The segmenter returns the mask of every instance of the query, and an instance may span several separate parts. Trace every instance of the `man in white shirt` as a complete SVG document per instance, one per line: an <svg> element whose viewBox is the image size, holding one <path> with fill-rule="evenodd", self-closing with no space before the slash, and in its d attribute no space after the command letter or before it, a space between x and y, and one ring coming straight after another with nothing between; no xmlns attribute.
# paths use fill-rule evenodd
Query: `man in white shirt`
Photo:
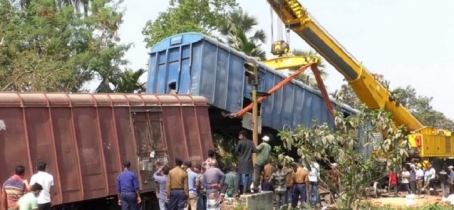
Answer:
<svg viewBox="0 0 454 210"><path fill-rule="evenodd" d="M428 192L429 192L427 195L431 195L429 194L430 192L431 191L437 192L436 191L435 183L436 179L436 171L432 166L430 163L426 166L428 166L428 175L429 189L425 191Z"/></svg>
<svg viewBox="0 0 454 210"><path fill-rule="evenodd" d="M317 162L313 161L314 162L310 163L310 170L308 174L309 186L309 202L312 207L315 207L318 202L318 182L320 174L320 170L319 165Z"/></svg>
<svg viewBox="0 0 454 210"><path fill-rule="evenodd" d="M43 161L39 161L41 162L38 162L37 167L38 172L32 176L30 181L30 185L37 183L41 185L43 189L40 193L37 199L38 206L39 210L50 210L51 208L51 201L50 190L51 188L54 184L54 180L52 175L46 172L45 172L47 164Z"/></svg>
<svg viewBox="0 0 454 210"><path fill-rule="evenodd" d="M405 189L408 193L409 194L411 194L409 183L410 183L410 172L408 171L406 167L407 167L408 166L403 167L403 171L401 173L401 178L402 176L400 188L404 187Z"/></svg>

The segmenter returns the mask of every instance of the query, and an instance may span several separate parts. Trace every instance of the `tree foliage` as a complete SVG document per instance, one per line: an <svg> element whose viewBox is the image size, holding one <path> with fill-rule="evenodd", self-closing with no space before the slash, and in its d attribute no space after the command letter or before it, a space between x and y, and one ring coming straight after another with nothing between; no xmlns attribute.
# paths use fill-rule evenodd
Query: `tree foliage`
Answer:
<svg viewBox="0 0 454 210"><path fill-rule="evenodd" d="M227 16L227 19L224 24L222 24L218 31L226 38L226 42L233 48L239 51L243 52L247 55L260 58L262 60L266 60L266 53L261 47L266 41L266 35L263 29L256 29L258 22L256 18L251 16L246 12L240 9L232 12Z"/></svg>
<svg viewBox="0 0 454 210"><path fill-rule="evenodd" d="M226 22L226 17L229 11L238 7L236 0L170 0L170 7L165 12L161 12L155 20L147 22L142 32L146 36L145 40L148 48L154 45L158 42L170 36L181 33L188 32L200 32L210 36L213 31L218 29L222 24Z"/></svg>
<svg viewBox="0 0 454 210"><path fill-rule="evenodd" d="M118 75L112 82L112 83L114 87L113 92L130 93L140 93L145 92L146 88L146 83L144 82L140 82L140 77L144 75L147 71L143 69L140 69L136 71L130 70L132 69L128 69Z"/></svg>
<svg viewBox="0 0 454 210"><path fill-rule="evenodd" d="M314 75L312 71L308 69L303 73L297 76L295 79L301 81L307 85L317 90L319 89L318 86L317 82ZM292 49L292 54L296 56L316 56L320 57L316 52L311 50L307 51L300 50L296 49L294 49L293 51ZM328 73L325 69L325 65L322 60L317 66L320 73L321 78L324 80L328 77ZM297 69L290 69L291 72L299 70Z"/></svg>
<svg viewBox="0 0 454 210"><path fill-rule="evenodd" d="M391 115L383 110L368 110L365 106L361 106L361 109L357 116L353 117L344 118L341 112L337 112L335 121L337 128L335 132L326 124L319 125L316 121L311 129L300 126L296 127L293 131L281 131L279 135L283 141L284 148L289 149L296 148L306 166L312 161L331 163L335 162L339 166L337 169L341 176L341 182L342 190L340 198L340 209L347 209L357 205L364 195L366 187L379 179L386 172L385 169L377 167L377 157L383 157L386 153L388 167L393 168L401 164L407 155L406 150L410 148L409 143L405 136L405 127L400 127L396 130L393 129ZM367 148L371 149L375 155L369 155Z"/></svg>
<svg viewBox="0 0 454 210"><path fill-rule="evenodd" d="M129 45L119 45L117 31L122 21L123 12L120 7L122 2L113 0L100 0L84 1L82 10L77 6L83 1L65 1L45 0L23 1L14 3L8 0L0 0L0 38L1 42L0 47L0 86L2 90L25 91L48 91L75 92L81 89L85 83L91 80L96 76L103 78L116 74L120 71L120 66L127 63L122 57L125 51L129 50Z"/></svg>

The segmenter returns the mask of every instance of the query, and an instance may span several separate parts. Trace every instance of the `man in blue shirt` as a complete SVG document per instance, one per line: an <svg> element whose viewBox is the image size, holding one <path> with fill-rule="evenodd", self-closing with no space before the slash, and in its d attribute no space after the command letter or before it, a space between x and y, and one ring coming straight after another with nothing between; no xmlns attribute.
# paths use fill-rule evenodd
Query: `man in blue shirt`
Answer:
<svg viewBox="0 0 454 210"><path fill-rule="evenodd" d="M190 207L191 210L196 210L197 208L197 199L198 197L196 185L198 185L198 175L194 172L192 170L192 163L190 162L186 162L184 167L188 175L188 188L189 192L188 207L185 208L186 210Z"/></svg>
<svg viewBox="0 0 454 210"><path fill-rule="evenodd" d="M141 201L139 190L139 183L138 178L135 172L129 170L131 164L129 161L125 161L123 164L124 171L119 174L117 181L117 194L119 199L117 204L121 206L122 210L139 210L139 204Z"/></svg>
<svg viewBox="0 0 454 210"><path fill-rule="evenodd" d="M155 172L154 177L154 178L159 185L159 195L158 195L160 210L167 210L166 203L166 188L167 176L169 172L169 167L167 166L160 166L158 170L158 171Z"/></svg>

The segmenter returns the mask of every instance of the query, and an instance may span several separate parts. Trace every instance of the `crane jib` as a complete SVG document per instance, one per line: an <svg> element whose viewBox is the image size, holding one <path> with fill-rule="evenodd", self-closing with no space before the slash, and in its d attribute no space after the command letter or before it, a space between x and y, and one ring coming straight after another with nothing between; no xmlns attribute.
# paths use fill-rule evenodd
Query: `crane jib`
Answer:
<svg viewBox="0 0 454 210"><path fill-rule="evenodd" d="M287 3L292 10L292 11L295 15L297 18L301 18L304 17L305 12L299 2L295 0L286 0Z"/></svg>
<svg viewBox="0 0 454 210"><path fill-rule="evenodd" d="M300 23L294 23L288 26L294 31L301 37L318 52L325 57L329 63L330 63L341 73L350 81L357 79L359 75L347 62L343 60L341 56L332 48L330 46L326 41L331 41L328 39L324 39L317 34L313 29L320 30L317 28L313 28L316 26L313 24L304 24L303 21L312 21L302 5L296 0L285 0L289 8L297 20L298 18ZM302 24L305 27L301 28Z"/></svg>

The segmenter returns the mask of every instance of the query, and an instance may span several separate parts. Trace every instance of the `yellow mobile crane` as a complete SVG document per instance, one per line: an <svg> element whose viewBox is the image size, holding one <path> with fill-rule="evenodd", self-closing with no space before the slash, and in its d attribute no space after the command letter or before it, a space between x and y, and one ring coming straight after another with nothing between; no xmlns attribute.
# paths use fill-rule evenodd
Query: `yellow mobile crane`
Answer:
<svg viewBox="0 0 454 210"><path fill-rule="evenodd" d="M366 68L351 55L313 19L303 6L296 0L267 0L271 7L280 18L287 28L293 31L303 39L343 75L360 100L364 103L371 109L378 109L383 108L387 111L392 113L394 124L397 126L405 125L407 129L409 139L412 149L408 152L410 157L419 157L424 158L435 157L442 158L453 157L454 145L451 144L452 139L451 132L445 130L424 126L403 106L399 103L398 99L394 96L378 81L374 77ZM288 47L280 41L272 45L282 52L277 58L266 61L265 64L278 69L290 68L307 64L308 60L303 57L293 57L282 55L289 52Z"/></svg>

